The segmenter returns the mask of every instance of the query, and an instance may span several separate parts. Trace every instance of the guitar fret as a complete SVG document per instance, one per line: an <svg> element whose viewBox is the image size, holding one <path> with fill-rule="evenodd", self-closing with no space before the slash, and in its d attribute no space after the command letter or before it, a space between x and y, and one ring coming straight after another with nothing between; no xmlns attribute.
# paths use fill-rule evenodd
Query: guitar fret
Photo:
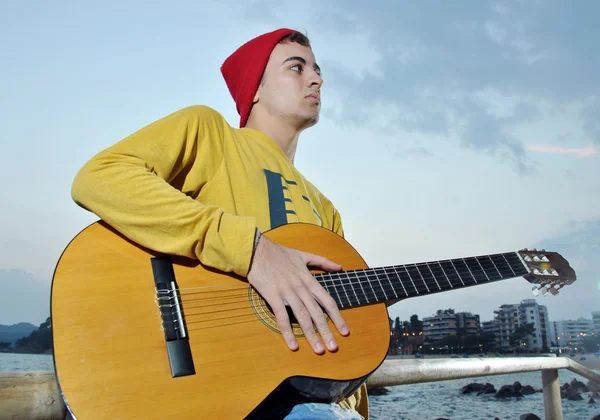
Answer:
<svg viewBox="0 0 600 420"><path fill-rule="evenodd" d="M351 301L348 295L340 274L341 273L334 273L337 277L338 282L339 280L339 284L336 284L336 289L341 288L345 296L348 303L347 307L351 307L352 305ZM340 297L340 301L343 305L343 301ZM341 306L346 307L346 304ZM334 279L334 283L335 285L335 281Z"/></svg>
<svg viewBox="0 0 600 420"><path fill-rule="evenodd" d="M479 265L482 267L489 281L493 281L498 280L502 278L502 276L494 265L489 255L484 257L478 258Z"/></svg>
<svg viewBox="0 0 600 420"><path fill-rule="evenodd" d="M465 264L465 265L469 271L469 272L476 284L478 283L477 280L473 274L471 270L466 262L464 258L462 258L462 260Z"/></svg>
<svg viewBox="0 0 600 420"><path fill-rule="evenodd" d="M481 266L477 257L466 258L465 261L471 273L476 281L476 283L480 283L485 282L490 280L487 275Z"/></svg>
<svg viewBox="0 0 600 420"><path fill-rule="evenodd" d="M352 293L353 291L355 298L356 296L357 305L359 305L361 304L360 299L359 299L355 289L353 285L352 281L349 277L349 282L346 284L352 289Z"/></svg>
<svg viewBox="0 0 600 420"><path fill-rule="evenodd" d="M515 275L520 276L527 274L529 271L526 264L519 254L514 252L509 254L505 254L507 259L511 262L511 267L513 267Z"/></svg>
<svg viewBox="0 0 600 420"><path fill-rule="evenodd" d="M501 274L503 278L511 277L514 275L509 263L508 262L502 254L496 254L491 256L491 258L495 265L497 267Z"/></svg>
<svg viewBox="0 0 600 420"><path fill-rule="evenodd" d="M504 254L502 254L503 257L507 263L511 271L515 276L516 274L512 268L511 264L509 262Z"/></svg>
<svg viewBox="0 0 600 420"><path fill-rule="evenodd" d="M355 274L358 280L358 282L363 293L363 296L365 300L365 303L370 303L366 293L363 287L363 283L359 277L358 275L358 271L356 271ZM361 271L366 275L366 274L364 270ZM369 280L368 276L366 276L367 278L367 280ZM369 282L370 284L370 281ZM374 294L374 291L373 292Z"/></svg>
<svg viewBox="0 0 600 420"><path fill-rule="evenodd" d="M415 270L416 270L419 275L419 276L423 282L423 283L427 289L428 292L430 292L429 288L426 281L421 272L418 265L414 265Z"/></svg>
<svg viewBox="0 0 600 420"><path fill-rule="evenodd" d="M395 267L391 267L394 269L394 273L395 272L399 282L403 289L406 297L408 297L409 296L405 288L403 283L400 278L400 277L397 272ZM396 298L398 298L398 296L395 289L392 284L391 280L388 275L387 270L384 270L384 274L385 273L389 283L392 288L392 292L393 291Z"/></svg>
<svg viewBox="0 0 600 420"><path fill-rule="evenodd" d="M377 299L380 300L389 300L381 282L377 273L377 271L374 271L374 274L377 281L377 283L374 283L379 285L381 291L381 295L382 299ZM374 282L369 282L371 283L371 286L374 290L373 283ZM375 292L375 293L377 297L377 292Z"/></svg>
<svg viewBox="0 0 600 420"><path fill-rule="evenodd" d="M478 263L482 270L488 281L490 281L490 279L485 270L481 264L481 261L480 263L479 258L475 258L475 259Z"/></svg>
<svg viewBox="0 0 600 420"><path fill-rule="evenodd" d="M494 262L491 256L489 254L488 257L491 262L498 273L501 279L503 277L498 268Z"/></svg>
<svg viewBox="0 0 600 420"><path fill-rule="evenodd" d="M427 268L428 268L430 273L431 273L433 278L437 285L440 291L442 290L442 289L439 283L436 278L435 274L434 274L432 269L431 268L429 263L426 263Z"/></svg>
<svg viewBox="0 0 600 420"><path fill-rule="evenodd" d="M408 276L408 280L410 280L410 284L412 285L415 292L417 296L418 295L420 294L412 278L405 267L399 267L397 268L404 269L404 273ZM399 278L401 279L401 274L397 272ZM402 270L401 271L402 273Z"/></svg>
<svg viewBox="0 0 600 420"><path fill-rule="evenodd" d="M405 266L405 269L408 274L411 281L416 290L417 290L416 285L415 285L413 276L409 270L410 268L414 268L414 265L409 265ZM425 283L424 282L425 288L426 288L428 293L430 292L429 289Z"/></svg>
<svg viewBox="0 0 600 420"><path fill-rule="evenodd" d="M438 286L440 291L442 291L446 289L448 289L448 285L442 280L446 277L445 276L442 270L438 264L432 263L426 263L427 265L428 271L434 278Z"/></svg>
<svg viewBox="0 0 600 420"><path fill-rule="evenodd" d="M438 261L437 263L439 266L442 272L446 278L451 288L455 287L452 284L445 271L441 264L442 263Z"/></svg>
<svg viewBox="0 0 600 420"><path fill-rule="evenodd" d="M331 296L334 297L333 293L329 290L329 288L327 284L327 279L328 277L331 281L331 286L335 295L337 298L336 302L341 303L341 300L338 292L332 277L331 273L326 272L321 275L321 277L324 281L324 285L323 285Z"/></svg>
<svg viewBox="0 0 600 420"><path fill-rule="evenodd" d="M464 285L462 286L466 286L462 277L458 271L453 261L454 260L450 260L451 263L462 284Z"/></svg>

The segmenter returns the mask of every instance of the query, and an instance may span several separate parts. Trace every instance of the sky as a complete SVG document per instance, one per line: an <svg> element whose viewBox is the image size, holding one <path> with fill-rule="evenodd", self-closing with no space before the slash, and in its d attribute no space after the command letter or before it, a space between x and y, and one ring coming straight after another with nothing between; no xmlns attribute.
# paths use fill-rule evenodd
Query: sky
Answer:
<svg viewBox="0 0 600 420"><path fill-rule="evenodd" d="M588 1L435 2L357 1L331 2L303 1L201 1L158 2L127 1L90 4L60 1L0 2L0 166L4 175L0 213L0 325L25 321L39 324L48 316L50 286L55 265L71 238L98 218L75 205L69 193L76 171L93 155L140 128L179 109L199 103L214 108L235 126L240 121L219 69L226 57L243 43L259 34L287 26L308 34L324 77L321 121L302 135L294 164L332 201L341 213L347 239L371 267L403 264L538 248L559 252L575 269L579 278L559 295L534 298L548 308L550 321L591 317L591 311L600 310L600 285L595 263L600 259L600 58L598 54L600 2ZM405 300L389 307L390 318L426 317L447 308L479 314L482 321L492 319L495 308L533 298L530 285L523 277L487 285Z"/></svg>

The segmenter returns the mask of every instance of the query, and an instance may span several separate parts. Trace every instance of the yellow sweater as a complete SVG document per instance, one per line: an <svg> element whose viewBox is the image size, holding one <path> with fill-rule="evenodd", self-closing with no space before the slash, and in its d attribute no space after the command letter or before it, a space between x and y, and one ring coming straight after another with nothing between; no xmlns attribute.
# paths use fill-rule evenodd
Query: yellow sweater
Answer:
<svg viewBox="0 0 600 420"><path fill-rule="evenodd" d="M316 224L343 236L342 222L339 214L331 202L297 170L278 145L261 132L248 128L232 128L219 113L205 106L192 106L173 113L143 128L96 155L77 174L72 187L72 196L76 203L91 211L136 243L158 252L198 259L205 265L246 277L249 269L256 226L263 232L286 223L300 222ZM354 407L367 418L366 388L362 388L340 404L345 407Z"/></svg>

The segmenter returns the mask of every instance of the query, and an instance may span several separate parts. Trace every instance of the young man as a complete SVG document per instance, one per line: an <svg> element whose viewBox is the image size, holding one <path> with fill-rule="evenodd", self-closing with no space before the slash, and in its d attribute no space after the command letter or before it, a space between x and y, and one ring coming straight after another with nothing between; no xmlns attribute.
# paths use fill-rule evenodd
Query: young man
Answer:
<svg viewBox="0 0 600 420"><path fill-rule="evenodd" d="M93 212L136 243L159 252L197 259L205 265L246 278L271 306L288 347L293 351L298 348L286 309L287 304L292 310L315 353L337 350L337 345L320 306L324 308L340 333L347 336L349 330L334 301L308 270L307 265L338 271L340 266L322 257L281 246L260 235L265 231L286 223L300 222L318 224L343 236L341 218L333 204L292 165L301 131L318 123L321 102L320 91L323 81L308 39L304 35L289 29L280 29L252 39L237 50L222 64L221 71L240 115L240 129L232 128L219 113L205 106L194 106L178 111L145 127L95 156L77 173L72 190L73 199L81 206ZM309 409L321 412L317 418L361 418L354 409L366 414L366 393L364 388L338 405L311 405ZM298 406L291 415L306 416L306 406ZM314 333L313 322L320 335Z"/></svg>

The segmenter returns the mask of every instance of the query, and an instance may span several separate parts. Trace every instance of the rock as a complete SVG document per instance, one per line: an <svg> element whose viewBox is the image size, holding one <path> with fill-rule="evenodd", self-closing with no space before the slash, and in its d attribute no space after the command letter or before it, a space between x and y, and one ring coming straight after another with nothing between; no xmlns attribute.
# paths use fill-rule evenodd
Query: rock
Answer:
<svg viewBox="0 0 600 420"><path fill-rule="evenodd" d="M536 392L536 391L533 387L529 385L524 385L526 386L522 387L520 391L522 395L528 395L535 394Z"/></svg>
<svg viewBox="0 0 600 420"><path fill-rule="evenodd" d="M515 391L520 391L522 387L521 383L519 381L515 381L517 382L514 382L513 387Z"/></svg>
<svg viewBox="0 0 600 420"><path fill-rule="evenodd" d="M520 397L522 396L520 392L515 390L513 386L511 385L503 385L500 389L494 396L496 398L505 398L516 397Z"/></svg>
<svg viewBox="0 0 600 420"><path fill-rule="evenodd" d="M452 419L442 418L437 418L434 420L450 420Z"/></svg>
<svg viewBox="0 0 600 420"><path fill-rule="evenodd" d="M477 395L483 394L494 393L496 392L495 387L490 383L480 384L482 383L471 383L464 386L461 390L461 394L468 394L473 392L477 392Z"/></svg>
<svg viewBox="0 0 600 420"><path fill-rule="evenodd" d="M571 385L567 383L561 387L561 399L574 400L581 400L584 398L580 395L581 389L577 384Z"/></svg>
<svg viewBox="0 0 600 420"><path fill-rule="evenodd" d="M574 377L570 383L570 388L574 389L577 392L589 392L588 388L587 387L584 383L580 381L575 378Z"/></svg>
<svg viewBox="0 0 600 420"><path fill-rule="evenodd" d="M385 395L389 393L390 392L387 388L383 387L375 387L373 388L369 388L367 389L368 393L368 395L375 395L373 396L381 395Z"/></svg>
<svg viewBox="0 0 600 420"><path fill-rule="evenodd" d="M497 392L495 388L492 384L488 383L486 383L483 387L477 394L478 396L482 394L490 394L495 393Z"/></svg>
<svg viewBox="0 0 600 420"><path fill-rule="evenodd" d="M542 420L538 416L532 413L525 413L527 414L522 414L519 418L519 420Z"/></svg>
<svg viewBox="0 0 600 420"><path fill-rule="evenodd" d="M583 398L580 393L573 393L575 394L571 394L566 397L569 401L570 400L574 401L583 400Z"/></svg>
<svg viewBox="0 0 600 420"><path fill-rule="evenodd" d="M588 401L588 404L595 404L596 402L593 397L590 397Z"/></svg>
<svg viewBox="0 0 600 420"><path fill-rule="evenodd" d="M600 414L595 416L590 420L600 420Z"/></svg>
<svg viewBox="0 0 600 420"><path fill-rule="evenodd" d="M483 384L479 383L470 383L462 387L461 392L463 394L468 394L474 392L479 392L482 388L483 390Z"/></svg>

